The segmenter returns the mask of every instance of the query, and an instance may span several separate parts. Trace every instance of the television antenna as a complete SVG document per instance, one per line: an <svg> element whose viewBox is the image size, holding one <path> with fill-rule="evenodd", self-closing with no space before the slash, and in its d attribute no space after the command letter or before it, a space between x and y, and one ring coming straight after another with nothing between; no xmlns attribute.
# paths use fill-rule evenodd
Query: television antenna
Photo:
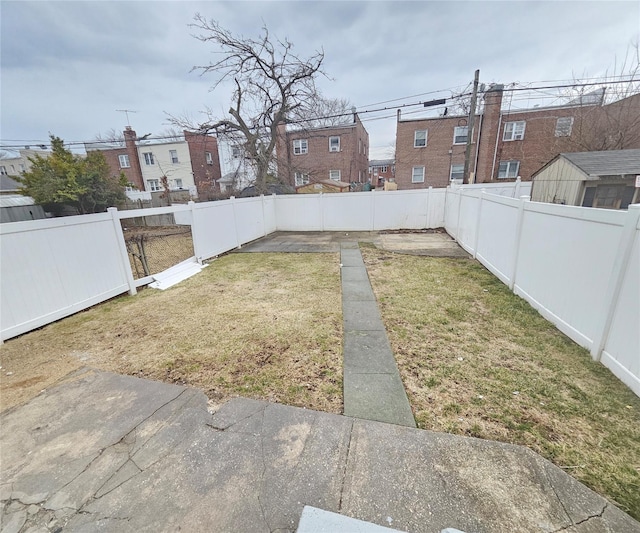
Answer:
<svg viewBox="0 0 640 533"><path fill-rule="evenodd" d="M125 113L127 121L127 124L130 128L129 113L136 113L138 112L134 110L124 109L120 109L115 111L120 112L121 112Z"/></svg>

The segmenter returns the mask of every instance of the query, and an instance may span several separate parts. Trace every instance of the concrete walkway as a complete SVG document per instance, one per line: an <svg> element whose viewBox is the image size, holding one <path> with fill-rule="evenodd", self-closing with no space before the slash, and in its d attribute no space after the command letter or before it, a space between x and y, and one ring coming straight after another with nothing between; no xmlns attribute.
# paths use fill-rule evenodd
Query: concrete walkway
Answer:
<svg viewBox="0 0 640 533"><path fill-rule="evenodd" d="M556 467L524 447L421 430L246 399L233 399L214 414L207 411L207 399L200 390L90 370L74 374L24 405L0 414L1 504L2 532L207 532L295 532L306 505L402 531L438 533L449 526L468 533L599 532L640 533L640 524Z"/></svg>
<svg viewBox="0 0 640 533"><path fill-rule="evenodd" d="M377 304L357 242L342 242L341 247L341 272L344 337L343 353L344 357L343 386L344 415L412 427L416 427L415 422L394 357L391 350Z"/></svg>

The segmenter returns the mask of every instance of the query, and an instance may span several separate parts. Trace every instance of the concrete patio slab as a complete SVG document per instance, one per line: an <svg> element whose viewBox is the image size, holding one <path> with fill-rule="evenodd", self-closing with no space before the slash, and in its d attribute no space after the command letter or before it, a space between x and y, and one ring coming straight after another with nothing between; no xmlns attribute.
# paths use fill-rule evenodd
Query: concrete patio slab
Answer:
<svg viewBox="0 0 640 533"><path fill-rule="evenodd" d="M344 298L350 301L376 301L375 296L371 287L369 280L351 281L342 280L342 294Z"/></svg>
<svg viewBox="0 0 640 533"><path fill-rule="evenodd" d="M436 533L449 526L469 533L556 532L585 533L589 531L640 533L640 524L527 448L414 429L241 398L225 403L216 414L208 413L206 396L197 390L86 369L73 375L26 404L0 413L1 435L0 517L4 531L119 532L209 531L226 532L295 532L305 505L402 531Z"/></svg>
<svg viewBox="0 0 640 533"><path fill-rule="evenodd" d="M384 327L376 302L373 302L361 300L354 300L352 301L343 299L343 311L344 331L384 331Z"/></svg>
<svg viewBox="0 0 640 533"><path fill-rule="evenodd" d="M384 233L379 235L378 247L390 251L398 253L407 253L413 255L420 255L438 257L470 257L470 255L463 249L446 233L404 233Z"/></svg>
<svg viewBox="0 0 640 533"><path fill-rule="evenodd" d="M345 371L361 374L370 374L393 373L397 372L397 366L393 356L389 357L391 350L385 331L347 331L344 335L344 353L347 355L344 360Z"/></svg>

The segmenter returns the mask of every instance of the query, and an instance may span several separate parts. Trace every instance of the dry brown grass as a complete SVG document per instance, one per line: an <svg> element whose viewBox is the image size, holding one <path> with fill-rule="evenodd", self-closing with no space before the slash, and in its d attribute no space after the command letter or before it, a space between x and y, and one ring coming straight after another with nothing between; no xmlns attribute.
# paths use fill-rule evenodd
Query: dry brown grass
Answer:
<svg viewBox="0 0 640 533"><path fill-rule="evenodd" d="M0 387L2 409L24 402L74 369L85 365L110 371L198 387L217 403L238 395L337 413L342 411L342 366L341 356L342 326L340 298L339 261L337 254L232 254L214 261L198 275L164 292L148 289L133 297L123 296L5 343L1 350L2 380Z"/></svg>
<svg viewBox="0 0 640 533"><path fill-rule="evenodd" d="M396 255L363 246L363 254L404 383L419 427L525 445L536 451L617 504L636 518L640 518L640 400L601 364L593 362L588 353L565 336L475 261Z"/></svg>

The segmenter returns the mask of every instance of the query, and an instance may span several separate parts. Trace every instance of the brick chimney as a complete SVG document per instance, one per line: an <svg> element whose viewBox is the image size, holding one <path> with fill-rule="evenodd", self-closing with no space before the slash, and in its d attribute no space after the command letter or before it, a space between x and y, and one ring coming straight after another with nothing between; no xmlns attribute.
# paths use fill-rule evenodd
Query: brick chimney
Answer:
<svg viewBox="0 0 640 533"><path fill-rule="evenodd" d="M130 126L126 126L123 132L125 143L126 151L129 157L130 167L130 172L126 172L127 178L138 187L139 190L144 191L145 187L136 143L137 138L137 134Z"/></svg>
<svg viewBox="0 0 640 533"><path fill-rule="evenodd" d="M500 117L504 86L501 84L491 84L484 95L484 106L480 136L479 154L475 182L477 183L490 182L492 178L491 174L498 133L500 126Z"/></svg>

